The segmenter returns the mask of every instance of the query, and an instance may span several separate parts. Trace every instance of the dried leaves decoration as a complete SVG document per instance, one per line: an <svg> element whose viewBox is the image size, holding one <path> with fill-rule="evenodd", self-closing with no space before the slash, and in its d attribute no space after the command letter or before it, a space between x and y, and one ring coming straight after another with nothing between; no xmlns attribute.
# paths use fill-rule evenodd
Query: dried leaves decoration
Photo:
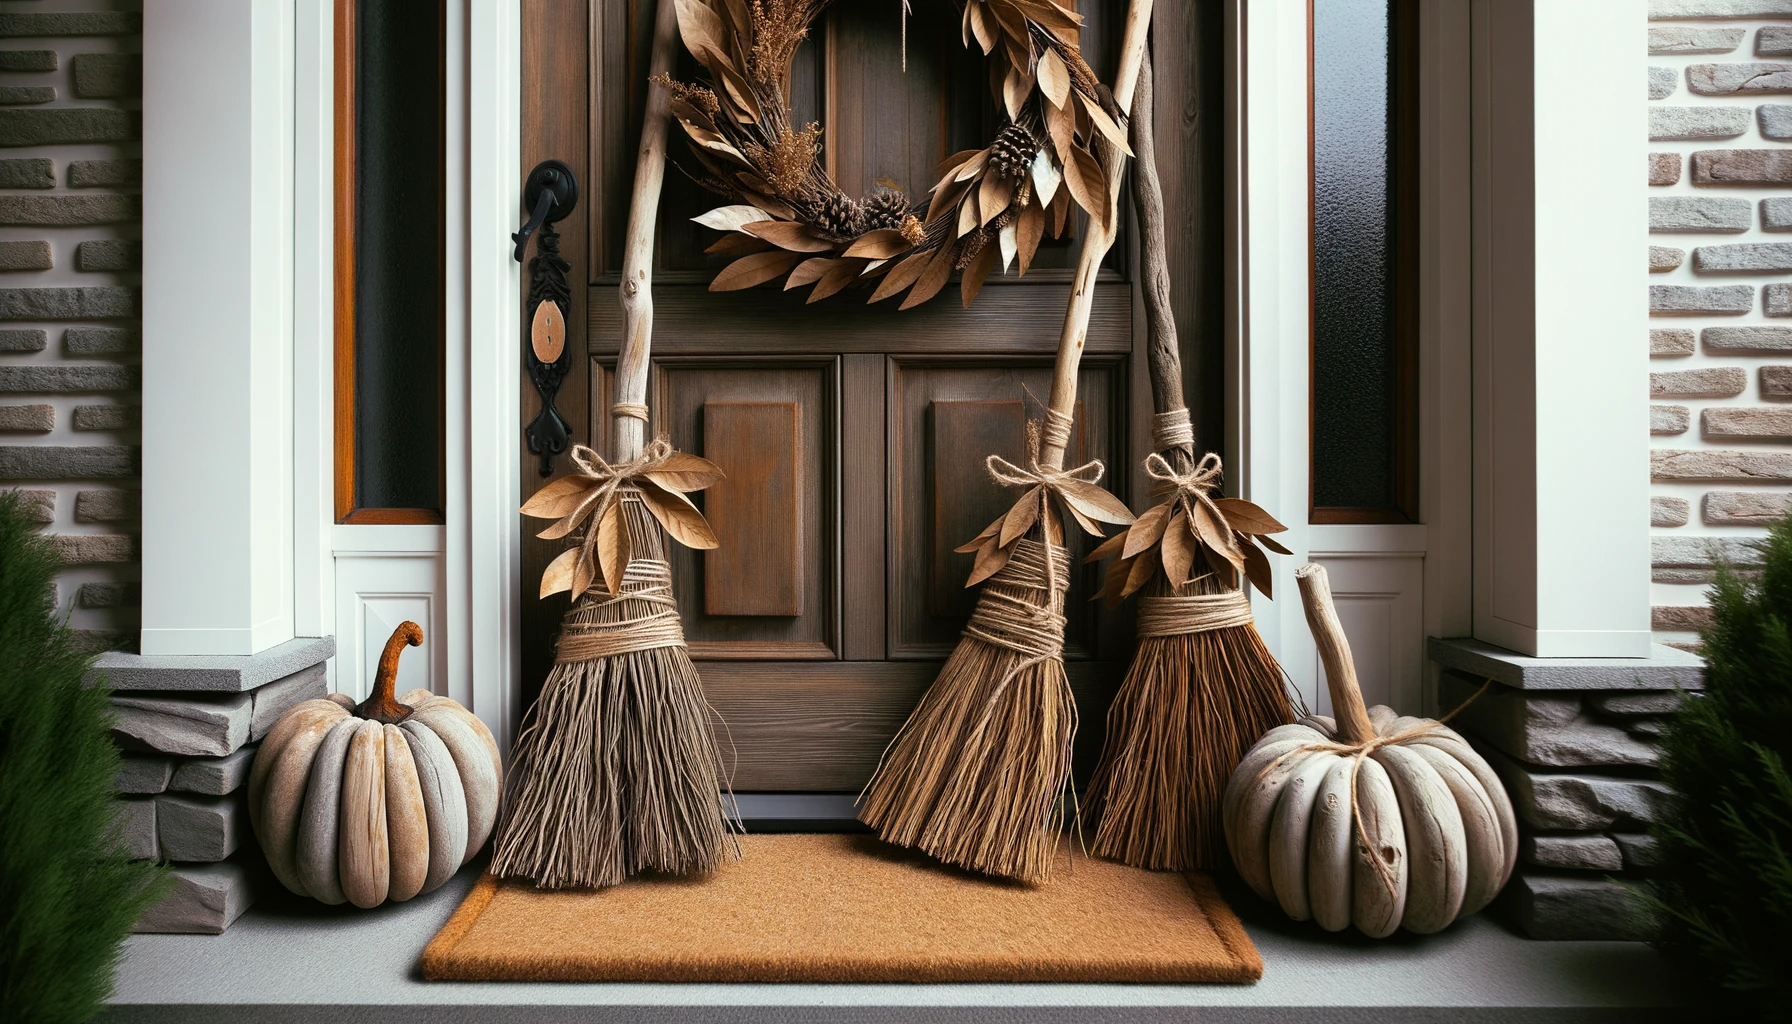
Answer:
<svg viewBox="0 0 1792 1024"><path fill-rule="evenodd" d="M574 445L571 454L574 471L541 487L521 508L523 515L556 521L537 535L543 539L562 539L584 526L583 538L552 561L542 575L539 597L568 590L574 600L601 583L611 596L618 594L631 554L631 544L621 510L621 494L627 487L637 490L647 509L674 540L696 550L717 548L717 539L704 517L686 495L707 488L723 478L723 472L707 459L677 451L663 438L653 441L637 459L611 465L590 448Z"/></svg>
<svg viewBox="0 0 1792 1024"><path fill-rule="evenodd" d="M1177 473L1162 456L1154 453L1146 459L1147 474L1170 489L1166 499L1139 515L1127 530L1108 539L1087 556L1086 562L1110 559L1100 597L1113 607L1146 584L1160 567L1171 584L1181 585L1200 575L1215 574L1226 586L1235 586L1239 572L1267 596L1271 594L1271 568L1263 547L1284 555L1291 552L1268 536L1288 529L1256 504L1240 498L1212 497L1221 477L1221 462L1209 452L1197 466L1185 473Z"/></svg>
<svg viewBox="0 0 1792 1024"><path fill-rule="evenodd" d="M694 219L727 235L708 251L731 260L712 280L713 292L751 288L784 276L786 289L811 285L810 302L877 280L867 301L877 302L907 291L900 308L921 304L939 293L954 270L962 271L961 300L968 307L989 274L1015 266L1024 277L1044 236L1062 237L1072 201L1100 224L1109 215L1108 182L1092 149L1098 135L1130 153L1124 118L1079 52L1082 17L1071 0L962 0L961 38L988 56L992 92L1006 119L991 145L948 157L926 203L913 202L895 183L879 179L881 191L856 199L844 195L819 163L820 127L795 124L790 108L790 69L795 50L831 0L674 0L684 44L707 74L701 85L662 79L673 92L672 109L703 172L695 181L731 202Z"/></svg>
<svg viewBox="0 0 1792 1024"><path fill-rule="evenodd" d="M1006 566L1020 540L1038 524L1051 544L1063 546L1064 536L1059 508L1086 532L1097 537L1104 536L1100 523L1127 525L1135 521L1124 503L1097 484L1104 470L1101 461L1093 460L1072 469L1059 471L1042 468L1039 463L1040 434L1036 422L1027 423L1028 465L1021 468L996 455L987 456L986 465L991 478L1000 484L1027 488L1013 505L972 540L954 550L977 555L966 586L976 585Z"/></svg>

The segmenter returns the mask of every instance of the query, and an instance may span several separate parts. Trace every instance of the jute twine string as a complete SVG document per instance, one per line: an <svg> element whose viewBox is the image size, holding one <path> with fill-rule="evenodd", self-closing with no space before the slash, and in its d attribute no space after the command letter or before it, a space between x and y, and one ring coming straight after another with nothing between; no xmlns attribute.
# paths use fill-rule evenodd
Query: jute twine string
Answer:
<svg viewBox="0 0 1792 1024"><path fill-rule="evenodd" d="M1368 854L1389 897L1398 897L1393 870L1373 849L1363 823L1358 792L1358 780L1363 761L1383 746L1401 745L1439 731L1448 722L1487 691L1493 681L1489 677L1476 692L1442 717L1387 736L1377 736L1357 744L1324 741L1304 744L1279 756L1259 771L1253 780L1254 787L1292 758L1318 752L1332 752L1352 759L1350 785L1352 818L1360 848Z"/></svg>
<svg viewBox="0 0 1792 1024"><path fill-rule="evenodd" d="M1010 676L1033 664L1062 656L1065 618L1061 613L1062 601L1056 579L1068 574L1069 558L1066 549L1021 538L1007 564L990 578L990 583L1022 591L1048 591L1048 600L1043 607L1022 596L986 587L979 599L963 634L1022 655L1023 659L1010 668ZM1046 564L1049 551L1052 565Z"/></svg>
<svg viewBox="0 0 1792 1024"><path fill-rule="evenodd" d="M1092 460L1068 470L1042 466L1039 461L1040 443L1061 445L1069 437L1071 418L1047 408L1042 438L1029 423L1028 440L1029 454L1027 467L1017 466L996 454L986 457L986 468L992 480L1003 486L1039 488L1039 518L1042 523L1050 513L1050 500L1067 482L1097 484L1105 470L1101 460ZM1044 548L1053 553L1049 559L1042 555L1034 555L1043 571L1051 605L1059 604L1068 584L1068 554L1052 545L1049 530L1042 530ZM1009 565L1020 556L1018 547ZM1062 631L1062 619L1057 628Z"/></svg>
<svg viewBox="0 0 1792 1024"><path fill-rule="evenodd" d="M1254 620L1250 600L1242 590L1235 589L1213 594L1150 596L1140 598L1137 617L1137 634L1140 638L1169 636L1197 633L1252 624Z"/></svg>
<svg viewBox="0 0 1792 1024"><path fill-rule="evenodd" d="M584 505L594 507L600 512L607 507L619 488L640 477L671 457L676 451L665 437L660 437L647 444L641 454L632 459L613 463L606 460L596 451L584 445L573 445L569 455L574 467L574 473L599 482L600 486L584 499Z"/></svg>
<svg viewBox="0 0 1792 1024"><path fill-rule="evenodd" d="M613 622L589 621L585 615L567 615L556 651L556 663L580 662L624 653L666 647L679 647L685 644L681 621L672 591L671 566L666 560L638 557L627 564L617 595L604 595L599 591L591 591L585 607L592 609L616 606L618 613L630 616Z"/></svg>
<svg viewBox="0 0 1792 1024"><path fill-rule="evenodd" d="M1158 453L1178 448L1186 448L1192 450L1194 438L1189 412L1186 407L1154 414L1152 430L1152 449Z"/></svg>
<svg viewBox="0 0 1792 1024"><path fill-rule="evenodd" d="M645 422L649 422L649 407L644 403L614 402L611 407L611 414L613 418L630 418Z"/></svg>

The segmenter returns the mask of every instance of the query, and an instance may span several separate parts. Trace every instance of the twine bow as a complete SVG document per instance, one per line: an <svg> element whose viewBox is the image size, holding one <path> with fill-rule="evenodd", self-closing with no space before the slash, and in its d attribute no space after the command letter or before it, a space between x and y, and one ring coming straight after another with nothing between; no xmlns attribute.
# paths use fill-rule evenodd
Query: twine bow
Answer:
<svg viewBox="0 0 1792 1024"><path fill-rule="evenodd" d="M626 490L640 494L643 504L672 538L691 548L708 549L718 546L712 529L685 493L704 489L722 478L722 470L703 458L677 451L665 437L653 439L635 458L611 463L590 447L575 444L569 453L573 471L541 488L520 510L528 516L558 520L537 535L549 541L567 536L585 524L585 532L579 543L556 558L542 576L541 597L567 589L577 599L601 576L613 596L618 593L629 560L630 542L620 514L619 495Z"/></svg>
<svg viewBox="0 0 1792 1024"><path fill-rule="evenodd" d="M1203 504L1225 523L1227 519L1210 496L1219 489L1224 470L1219 456L1212 452L1206 453L1201 460L1186 471L1178 471L1159 452L1152 452L1146 458L1144 464L1146 473L1156 484L1156 489L1167 492L1184 505L1184 510L1193 515L1187 504L1191 500Z"/></svg>

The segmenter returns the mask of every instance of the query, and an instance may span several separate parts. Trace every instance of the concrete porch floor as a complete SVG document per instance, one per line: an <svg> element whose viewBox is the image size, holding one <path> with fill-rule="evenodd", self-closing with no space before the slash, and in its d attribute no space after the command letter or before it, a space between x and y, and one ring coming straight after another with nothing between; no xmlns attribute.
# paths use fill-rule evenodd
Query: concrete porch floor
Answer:
<svg viewBox="0 0 1792 1024"><path fill-rule="evenodd" d="M1621 942L1539 942L1525 939L1483 914L1429 938L1402 934L1380 943L1287 922L1244 889L1225 890L1265 960L1264 979L1252 986L1011 985L743 985L434 983L421 980L414 963L424 945L460 902L481 869L476 862L434 894L369 912L323 907L282 894L265 897L222 936L140 935L128 940L106 1024L296 1021L458 1024L509 1020L712 1024L758 1022L1001 1022L1260 1021L1627 1021L1684 1019L1686 995L1675 969L1649 946Z"/></svg>

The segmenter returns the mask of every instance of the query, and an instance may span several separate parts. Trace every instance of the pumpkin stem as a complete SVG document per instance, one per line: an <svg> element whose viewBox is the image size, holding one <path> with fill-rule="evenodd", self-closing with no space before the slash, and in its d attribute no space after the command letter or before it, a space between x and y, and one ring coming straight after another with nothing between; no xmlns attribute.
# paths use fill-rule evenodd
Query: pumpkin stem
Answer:
<svg viewBox="0 0 1792 1024"><path fill-rule="evenodd" d="M405 646L419 646L424 640L423 630L416 622L404 621L391 635L385 645L379 660L372 692L368 698L355 709L359 717L393 725L404 720L414 710L409 706L398 702L395 697L395 676L401 652Z"/></svg>
<svg viewBox="0 0 1792 1024"><path fill-rule="evenodd" d="M1367 713L1347 638L1336 615L1326 570L1318 563L1309 563L1299 568L1295 574L1307 620L1325 670L1339 742L1358 744L1375 738L1376 731Z"/></svg>

